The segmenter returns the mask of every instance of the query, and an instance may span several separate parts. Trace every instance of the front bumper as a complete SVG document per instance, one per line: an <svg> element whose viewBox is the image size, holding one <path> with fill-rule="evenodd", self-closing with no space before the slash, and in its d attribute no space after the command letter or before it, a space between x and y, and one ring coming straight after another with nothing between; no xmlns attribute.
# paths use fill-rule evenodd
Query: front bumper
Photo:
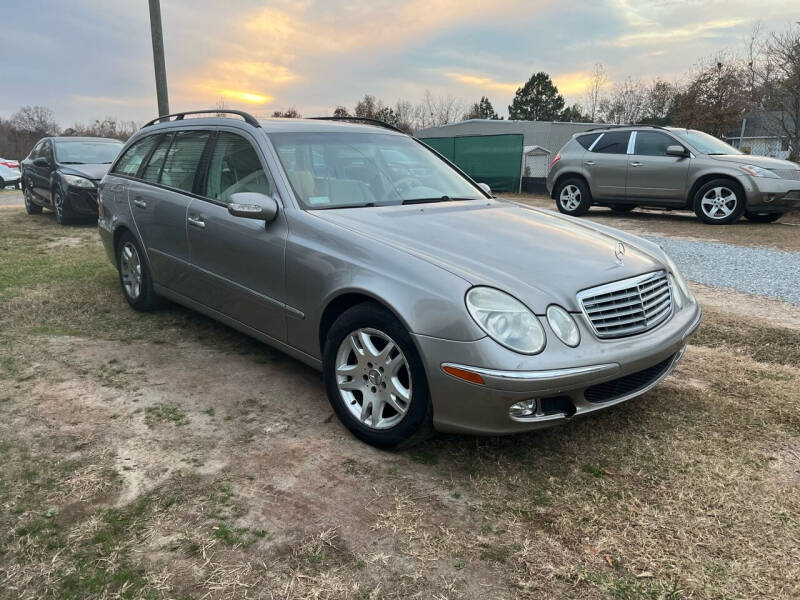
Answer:
<svg viewBox="0 0 800 600"><path fill-rule="evenodd" d="M752 178L752 188L746 191L747 198L746 207L748 211L757 212L785 212L800 209L800 181L788 179L758 178Z"/></svg>
<svg viewBox="0 0 800 600"><path fill-rule="evenodd" d="M77 215L83 215L89 217L97 217L97 188L83 188L68 186L65 198L70 212Z"/></svg>
<svg viewBox="0 0 800 600"><path fill-rule="evenodd" d="M668 376L683 355L688 338L701 322L701 309L695 304L676 313L664 324L644 334L621 339L601 341L582 330L582 344L576 349L552 348L535 357L523 357L506 351L489 338L468 342L455 342L416 335L415 339L425 360L433 408L434 426L440 431L475 434L505 434L539 429L610 407L644 393ZM445 373L441 368L447 364L481 374L485 385L471 383ZM508 410L515 402L535 401L535 411L530 416L512 418ZM507 352L513 355L514 362L507 362L507 367L475 367Z"/></svg>

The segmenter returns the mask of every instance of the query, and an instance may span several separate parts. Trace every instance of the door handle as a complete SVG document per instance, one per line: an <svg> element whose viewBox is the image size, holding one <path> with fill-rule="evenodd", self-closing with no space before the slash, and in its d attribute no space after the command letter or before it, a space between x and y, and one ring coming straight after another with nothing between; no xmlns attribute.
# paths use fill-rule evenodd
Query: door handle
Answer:
<svg viewBox="0 0 800 600"><path fill-rule="evenodd" d="M147 204L144 200L139 197L134 198L134 203L137 207L142 208L146 208Z"/></svg>
<svg viewBox="0 0 800 600"><path fill-rule="evenodd" d="M637 167L642 166L643 163L635 161L630 163L630 166Z"/></svg>
<svg viewBox="0 0 800 600"><path fill-rule="evenodd" d="M588 161L584 161L584 164L588 166L591 166L595 164L595 161L591 161L592 160Z"/></svg>
<svg viewBox="0 0 800 600"><path fill-rule="evenodd" d="M200 216L189 216L187 220L189 224L195 227L200 229L204 229L206 224L205 220Z"/></svg>

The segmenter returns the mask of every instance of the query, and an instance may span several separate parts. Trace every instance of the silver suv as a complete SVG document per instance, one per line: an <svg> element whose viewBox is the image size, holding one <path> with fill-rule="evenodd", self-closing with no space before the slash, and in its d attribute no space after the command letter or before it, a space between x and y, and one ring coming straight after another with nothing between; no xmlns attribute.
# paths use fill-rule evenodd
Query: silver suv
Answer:
<svg viewBox="0 0 800 600"><path fill-rule="evenodd" d="M763 223L776 221L786 212L800 207L800 165L794 162L745 154L711 135L696 130L650 126L611 126L577 134L562 148L551 164L547 179L547 189L562 213L575 216L585 214L593 203L626 213L638 206L694 210L700 220L709 224L730 224L743 215L749 220Z"/></svg>

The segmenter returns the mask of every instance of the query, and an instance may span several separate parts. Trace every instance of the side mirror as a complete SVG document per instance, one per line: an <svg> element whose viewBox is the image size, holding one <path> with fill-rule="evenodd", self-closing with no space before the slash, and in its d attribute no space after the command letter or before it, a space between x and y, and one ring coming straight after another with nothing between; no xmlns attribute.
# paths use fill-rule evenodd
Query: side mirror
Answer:
<svg viewBox="0 0 800 600"><path fill-rule="evenodd" d="M684 147L680 145L671 145L666 148L666 155L670 156L685 157L689 155L688 150Z"/></svg>
<svg viewBox="0 0 800 600"><path fill-rule="evenodd" d="M270 222L277 216L278 210L278 204L275 199L267 195L255 192L239 192L231 195L230 202L227 206L229 214L237 217L255 219Z"/></svg>
<svg viewBox="0 0 800 600"><path fill-rule="evenodd" d="M478 187L481 188L484 192L490 196L493 196L492 193L491 189L489 185L485 183L478 183Z"/></svg>
<svg viewBox="0 0 800 600"><path fill-rule="evenodd" d="M45 168L50 166L50 164L48 160L47 159L43 157L39 157L39 158L34 159L33 164L34 166L41 167Z"/></svg>

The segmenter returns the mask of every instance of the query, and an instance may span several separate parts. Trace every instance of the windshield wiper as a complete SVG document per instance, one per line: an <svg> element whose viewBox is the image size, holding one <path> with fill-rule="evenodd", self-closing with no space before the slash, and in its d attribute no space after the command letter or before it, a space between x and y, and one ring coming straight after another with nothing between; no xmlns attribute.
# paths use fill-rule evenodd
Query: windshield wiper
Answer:
<svg viewBox="0 0 800 600"><path fill-rule="evenodd" d="M354 204L349 205L331 206L323 206L313 207L312 210L327 210L338 209L353 208L374 207L377 205L373 202L366 202L368 203Z"/></svg>
<svg viewBox="0 0 800 600"><path fill-rule="evenodd" d="M87 163L79 161L61 161L61 164L71 165L78 164L87 164Z"/></svg>
<svg viewBox="0 0 800 600"><path fill-rule="evenodd" d="M446 195L439 197L423 198L403 200L402 205L407 205L427 203L443 202L454 201L461 201L474 200L474 198L470 198L450 197Z"/></svg>

